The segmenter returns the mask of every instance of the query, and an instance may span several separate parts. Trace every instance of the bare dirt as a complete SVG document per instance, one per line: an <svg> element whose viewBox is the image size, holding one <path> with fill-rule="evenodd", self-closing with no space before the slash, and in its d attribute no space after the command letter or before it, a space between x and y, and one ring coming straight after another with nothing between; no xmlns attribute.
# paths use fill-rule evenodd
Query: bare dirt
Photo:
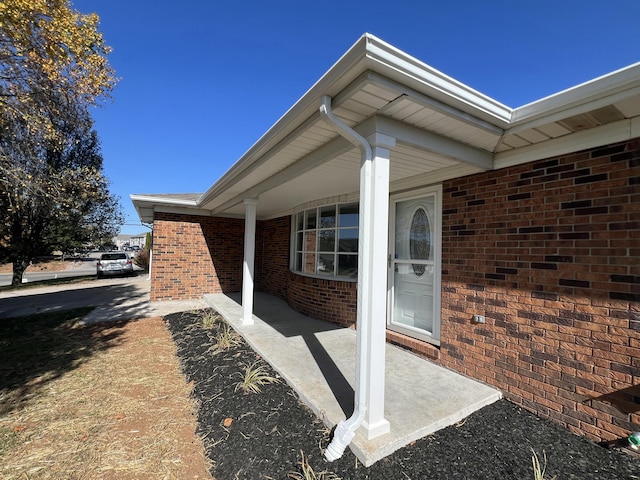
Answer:
<svg viewBox="0 0 640 480"><path fill-rule="evenodd" d="M37 374L12 387L4 380L0 393L0 479L93 479L116 480L141 479L211 479L201 440L196 434L196 407L190 397L191 387L184 380L176 357L175 346L161 319L157 317L136 321L90 326L75 325L55 325L56 333L75 339L73 344L67 344L66 352L53 352L49 357L64 355L73 349L73 357L65 367L53 371L44 367ZM7 372L11 367L4 366L7 376L20 377L20 365L16 365L13 372ZM54 333L36 330L34 334L54 335Z"/></svg>
<svg viewBox="0 0 640 480"><path fill-rule="evenodd" d="M27 269L26 272L42 272L44 271L55 272L72 270L82 264L82 262L78 260L49 260L45 261L33 262ZM8 263L0 264L0 273L12 273L12 264Z"/></svg>

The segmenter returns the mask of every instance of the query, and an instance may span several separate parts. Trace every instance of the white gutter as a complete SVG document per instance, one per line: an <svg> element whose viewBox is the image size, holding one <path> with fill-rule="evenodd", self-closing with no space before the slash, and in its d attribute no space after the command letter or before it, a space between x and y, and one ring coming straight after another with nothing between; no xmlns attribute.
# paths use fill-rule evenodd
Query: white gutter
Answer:
<svg viewBox="0 0 640 480"><path fill-rule="evenodd" d="M354 394L354 411L350 418L339 422L334 432L333 438L324 454L326 460L333 461L341 457L355 435L355 431L363 422L365 415L367 369L369 368L367 360L367 353L369 349L368 340L369 336L367 332L369 328L367 317L363 312L364 304L362 297L366 294L362 290L360 281L358 281L357 302L356 349L355 389ZM362 155L362 163L365 175L371 175L372 148L367 140L345 124L332 113L331 106L331 97L324 95L321 100L320 115L333 129L347 140L360 148ZM362 240L366 235L363 215L359 215L359 226L360 250L366 248L363 244ZM365 252L359 250L358 261L359 277L364 270L363 265L365 259L370 257ZM366 194L366 189L360 188L360 209L364 205L369 205L368 199L362 197Z"/></svg>
<svg viewBox="0 0 640 480"><path fill-rule="evenodd" d="M365 72L370 71L389 78L402 85L407 85L429 98L436 98L445 105L453 105L461 111L482 119L492 125L498 122L501 129L508 125L511 114L510 108L433 68L387 43L371 34L365 33L308 91L257 141L199 198L197 205L214 211L222 204L235 196L231 193L225 197L238 181L270 159L272 151L315 112L318 100L325 94L336 96L352 82Z"/></svg>

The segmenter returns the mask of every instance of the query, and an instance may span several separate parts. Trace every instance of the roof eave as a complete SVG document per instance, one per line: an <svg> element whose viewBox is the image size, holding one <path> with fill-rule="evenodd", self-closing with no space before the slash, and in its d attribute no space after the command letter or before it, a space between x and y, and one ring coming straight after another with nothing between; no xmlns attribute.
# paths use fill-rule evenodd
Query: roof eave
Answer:
<svg viewBox="0 0 640 480"><path fill-rule="evenodd" d="M154 213L156 210L156 206L163 205L170 207L197 208L197 202L193 200L189 200L176 198L170 198L159 196L149 195L131 194L130 198L139 217L143 223L153 223L154 219Z"/></svg>
<svg viewBox="0 0 640 480"><path fill-rule="evenodd" d="M559 112L583 106L587 109L592 109L594 104L602 100L624 92L629 92L635 89L640 89L640 62L631 65L541 99L517 108L513 112L511 127L543 117L548 117Z"/></svg>
<svg viewBox="0 0 640 480"><path fill-rule="evenodd" d="M157 204L175 205L184 206L197 207L197 201L191 200L182 199L174 198L169 198L158 196L151 195L131 194L130 198L134 204L137 202L145 202Z"/></svg>
<svg viewBox="0 0 640 480"><path fill-rule="evenodd" d="M198 205L205 205L232 185L234 180L289 134L318 110L322 95L335 96L344 88L365 72L370 70L384 75L401 83L407 84L428 95L447 102L467 112L489 121L502 128L507 125L511 117L512 109L476 91L370 34L365 34L246 152L246 153L202 195L198 201Z"/></svg>

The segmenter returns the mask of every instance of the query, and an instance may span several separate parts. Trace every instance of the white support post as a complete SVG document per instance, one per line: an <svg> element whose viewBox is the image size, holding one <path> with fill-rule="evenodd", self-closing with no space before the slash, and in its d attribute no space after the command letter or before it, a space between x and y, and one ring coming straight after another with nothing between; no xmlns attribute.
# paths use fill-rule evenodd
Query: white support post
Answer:
<svg viewBox="0 0 640 480"><path fill-rule="evenodd" d="M149 250L149 260L148 271L149 269L148 276L148 280L151 281L152 277L152 272L153 254L153 250L151 247Z"/></svg>
<svg viewBox="0 0 640 480"><path fill-rule="evenodd" d="M256 211L257 199L244 199L245 209L245 225L244 248L242 291L242 312L241 325L249 325L253 324L254 271L255 251L256 215Z"/></svg>
<svg viewBox="0 0 640 480"><path fill-rule="evenodd" d="M366 355L366 402L365 417L362 424L369 440L390 431L390 424L384 417L385 381L386 318L387 310L387 263L389 216L389 170L390 148L395 147L395 138L380 134L375 134L368 139L372 147L373 157L369 177L361 178L361 187L370 192L365 197L366 204L361 206L360 214L364 216L365 236L359 240L370 244L363 249L368 257L363 263L364 272L362 278L363 297L362 301L365 305L364 311L366 315L368 342L368 351Z"/></svg>

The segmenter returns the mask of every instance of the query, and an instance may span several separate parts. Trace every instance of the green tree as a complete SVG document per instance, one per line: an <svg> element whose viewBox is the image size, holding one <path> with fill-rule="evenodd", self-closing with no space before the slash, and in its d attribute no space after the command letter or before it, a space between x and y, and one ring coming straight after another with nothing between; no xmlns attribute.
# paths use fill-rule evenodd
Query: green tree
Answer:
<svg viewBox="0 0 640 480"><path fill-rule="evenodd" d="M100 104L117 82L105 56L110 52L98 30L98 18L95 14L84 15L72 10L69 0L0 0L0 222L0 261L10 261L13 265L13 285L20 283L25 269L35 256L50 252L53 248L65 250L98 237L116 233L123 218L119 201L109 193L108 182L103 174L99 143L88 108Z"/></svg>

